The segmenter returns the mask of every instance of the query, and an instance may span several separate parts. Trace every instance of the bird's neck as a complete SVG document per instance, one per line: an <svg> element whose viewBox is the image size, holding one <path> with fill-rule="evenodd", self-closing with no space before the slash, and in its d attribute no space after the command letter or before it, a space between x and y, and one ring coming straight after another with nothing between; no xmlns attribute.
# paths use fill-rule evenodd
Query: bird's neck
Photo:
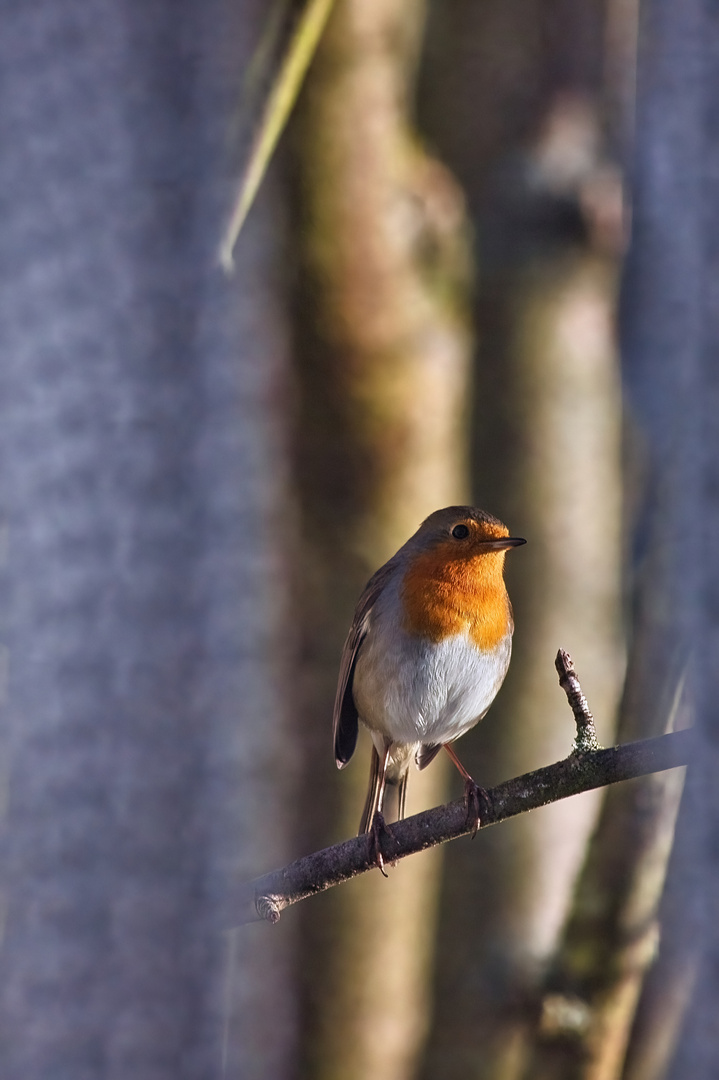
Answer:
<svg viewBox="0 0 719 1080"><path fill-rule="evenodd" d="M492 650L512 631L511 609L503 577L504 552L482 553L472 557L448 558L442 551L425 553L415 558L405 574L401 589L406 631L436 642L457 634L467 634L481 650Z"/></svg>

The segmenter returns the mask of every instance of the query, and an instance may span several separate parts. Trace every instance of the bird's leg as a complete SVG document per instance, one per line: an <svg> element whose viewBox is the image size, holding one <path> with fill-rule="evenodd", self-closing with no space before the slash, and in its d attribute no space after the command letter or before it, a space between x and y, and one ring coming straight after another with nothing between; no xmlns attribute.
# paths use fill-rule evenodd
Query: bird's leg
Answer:
<svg viewBox="0 0 719 1080"><path fill-rule="evenodd" d="M465 799L467 806L467 823L472 829L472 839L475 836L480 825L480 804L483 800L486 806L489 800L486 791L477 784L462 764L455 752L450 744L444 744L444 748L457 769L464 780L465 788Z"/></svg>
<svg viewBox="0 0 719 1080"><path fill-rule="evenodd" d="M379 783L376 798L376 805L372 817L369 831L370 843L370 858L380 870L384 877L388 877L384 867L380 838L382 833L388 830L382 812L386 783L386 772L390 749L390 744L386 744L380 767Z"/></svg>

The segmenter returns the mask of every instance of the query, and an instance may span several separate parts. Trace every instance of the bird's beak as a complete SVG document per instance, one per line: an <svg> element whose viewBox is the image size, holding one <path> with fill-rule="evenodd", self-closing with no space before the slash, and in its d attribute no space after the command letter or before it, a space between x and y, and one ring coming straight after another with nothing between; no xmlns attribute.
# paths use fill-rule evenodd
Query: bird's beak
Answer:
<svg viewBox="0 0 719 1080"><path fill-rule="evenodd" d="M500 551L515 547L521 546L527 542L524 538L512 537L504 537L494 540L482 542L483 551Z"/></svg>

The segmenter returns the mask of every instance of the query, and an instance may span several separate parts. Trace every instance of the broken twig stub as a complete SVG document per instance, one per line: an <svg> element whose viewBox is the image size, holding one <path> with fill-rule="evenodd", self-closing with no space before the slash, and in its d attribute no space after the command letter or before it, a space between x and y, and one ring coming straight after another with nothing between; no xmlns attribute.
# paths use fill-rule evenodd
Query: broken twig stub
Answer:
<svg viewBox="0 0 719 1080"><path fill-rule="evenodd" d="M574 716L576 725L576 735L574 745L574 753L581 753L589 752L601 749L597 736L593 717L582 689L570 655L564 649L559 649L555 662L555 666L559 675L559 682L566 695Z"/></svg>

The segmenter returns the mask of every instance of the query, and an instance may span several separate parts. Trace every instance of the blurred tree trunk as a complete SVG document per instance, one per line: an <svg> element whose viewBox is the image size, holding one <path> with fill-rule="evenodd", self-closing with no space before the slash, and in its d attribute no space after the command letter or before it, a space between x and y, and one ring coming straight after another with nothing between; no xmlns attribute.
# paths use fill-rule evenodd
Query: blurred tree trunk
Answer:
<svg viewBox="0 0 719 1080"><path fill-rule="evenodd" d="M620 398L613 325L618 257L621 245L621 200L616 173L604 156L599 97L602 77L603 4L578 5L528 1L511 3L435 5L422 100L428 130L464 183L477 226L480 275L476 316L480 340L475 417L474 497L528 538L527 557L510 564L508 576L516 617L515 653L507 684L484 724L467 739L467 765L485 785L567 755L574 735L552 664L560 644L572 653L603 738L611 738L621 672L620 597ZM424 1076L510 1078L521 1074L528 1020L524 1007L557 940L598 803L591 794L543 810L448 851L435 1015Z"/></svg>
<svg viewBox="0 0 719 1080"><path fill-rule="evenodd" d="M699 363L703 348L702 257L706 228L690 208L701 206L702 84L697 60L703 40L699 7L690 3L681 10L658 2L646 9L640 65L633 237L624 284L624 365L635 447L641 446L641 485L637 494L634 578L638 593L620 734L622 740L658 733L677 709L680 725L691 721L695 699L688 662L698 549L687 532L687 522L704 518L697 506L696 417L686 424L699 405ZM637 1002L658 941L657 917L683 776L681 772L654 776L610 791L580 883L575 907L549 981L539 1039L528 1077L612 1079L623 1076L652 1080L665 1076L694 979L696 946L687 930L686 882L696 875L689 808L697 815L696 789L690 788L680 835L683 842L673 862L675 880L664 913L673 915L657 982L650 988L627 1056ZM698 1067L697 1047L689 1040L678 1076L714 1075L717 1056L708 1071ZM555 1021L560 1008L571 1022ZM556 1018L547 1024L550 1004ZM710 995L716 1017L716 992Z"/></svg>
<svg viewBox="0 0 719 1080"><path fill-rule="evenodd" d="M369 742L363 739L347 772L337 775L332 757L330 721L341 647L359 592L374 569L387 559L433 509L467 498L467 403L469 342L466 309L468 250L462 198L448 171L424 152L411 125L414 68L422 30L423 4L404 0L339 0L311 72L294 129L292 164L299 181L297 238L301 256L297 286L298 380L300 399L297 454L303 537L300 597L303 635L301 724L305 746L306 808L301 840L307 850L356 833L367 783ZM303 928L305 1074L312 1077L398 1079L411 1076L426 1025L440 855L434 851L391 870L388 882L378 872L318 898L298 914ZM408 812L441 802L445 791L445 762L440 758L424 773L411 772Z"/></svg>
<svg viewBox="0 0 719 1080"><path fill-rule="evenodd" d="M687 907L686 883L691 877L691 835L693 828L689 798L685 794L677 822L665 888L658 915L657 945L643 983L633 1022L622 1073L622 1080L664 1080L676 1051L686 1012L696 983L699 953L694 927L686 917Z"/></svg>
<svg viewBox="0 0 719 1080"><path fill-rule="evenodd" d="M684 769L661 773L611 789L607 795L595 835L590 845L570 917L546 981L539 1012L535 1044L525 1075L532 1080L576 1080L615 1080L620 1077L643 980L656 951L658 936L657 918L684 777ZM651 714L639 713L640 736L649 735L652 719L659 735L673 717L663 708ZM623 715L618 741L627 741L627 714ZM687 707L677 703L686 720Z"/></svg>
<svg viewBox="0 0 719 1080"><path fill-rule="evenodd" d="M265 202L239 248L237 276L229 282L216 267L215 249L231 197L224 139L237 103L238 73L253 39L262 4L118 3L57 0L5 7L0 48L4 73L2 187L6 209L0 252L0 445L3 474L3 710L3 915L0 1071L4 1077L63 1080L287 1076L294 1049L290 927L273 936L250 931L227 946L232 883L286 859L291 801L275 799L278 777L287 778L284 553L287 536L283 402L287 334L272 275L279 235Z"/></svg>
<svg viewBox="0 0 719 1080"><path fill-rule="evenodd" d="M633 415L644 440L656 526L650 549L663 551L672 582L655 597L657 631L667 656L672 652L687 663L690 692L696 711L697 751L693 767L688 772L668 890L663 910L661 947L655 968L649 975L629 1049L626 1072L627 1080L702 1079L716 1075L719 1047L716 1020L719 1009L717 910L717 730L717 495L716 461L719 447L716 419L719 396L716 353L718 313L716 286L718 236L716 166L717 110L719 91L716 12L693 0L679 6L655 0L645 6L640 58L633 242L624 300L625 369ZM638 535L638 545L647 545L646 530Z"/></svg>

